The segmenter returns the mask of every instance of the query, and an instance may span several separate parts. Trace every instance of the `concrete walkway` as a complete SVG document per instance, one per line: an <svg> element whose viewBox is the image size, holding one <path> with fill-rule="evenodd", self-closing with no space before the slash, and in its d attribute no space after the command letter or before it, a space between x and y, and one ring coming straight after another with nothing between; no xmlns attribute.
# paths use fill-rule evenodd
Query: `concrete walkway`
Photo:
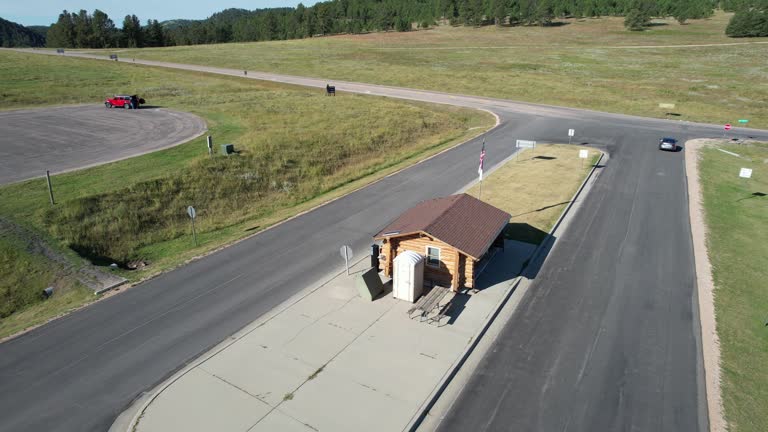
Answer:
<svg viewBox="0 0 768 432"><path fill-rule="evenodd" d="M394 299L389 293L371 302L359 298L353 278L367 266L367 259L355 265L352 276L339 275L314 291L306 292L279 312L244 329L226 343L210 352L167 382L137 416L135 430L143 432L180 430L189 431L397 431L405 429L421 411L433 392L450 372L512 286L523 262L535 251L533 245L508 241L506 248L495 255L478 281L481 291L457 295L449 317L438 326L407 317L411 303Z"/></svg>

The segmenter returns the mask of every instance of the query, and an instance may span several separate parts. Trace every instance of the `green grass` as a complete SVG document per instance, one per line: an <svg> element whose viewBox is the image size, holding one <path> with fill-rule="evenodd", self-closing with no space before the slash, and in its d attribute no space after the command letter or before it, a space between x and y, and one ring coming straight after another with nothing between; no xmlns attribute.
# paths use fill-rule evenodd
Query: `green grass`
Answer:
<svg viewBox="0 0 768 432"><path fill-rule="evenodd" d="M768 144L742 145L730 145L720 146L745 157L737 158L710 148L703 149L700 179L702 183L706 221L709 233L707 243L715 285L715 306L722 361L722 379L725 414L732 431L768 431L768 375L765 370L768 363L768 297L766 287L768 276L768 209L768 192ZM749 180L739 178L738 174L741 167L753 168L753 178Z"/></svg>
<svg viewBox="0 0 768 432"><path fill-rule="evenodd" d="M38 244L31 238L11 229L6 222L0 220L0 339L24 329L35 323L43 322L58 315L64 311L93 299L93 293L78 282L67 267L44 256ZM54 288L54 294L49 300L43 300L42 290L50 286Z"/></svg>
<svg viewBox="0 0 768 432"><path fill-rule="evenodd" d="M318 90L244 79L90 60L0 52L0 110L75 103L101 103L105 95L125 92L138 93L152 105L188 111L205 118L216 143L234 142L239 155L208 158L204 137L173 148L85 170L54 176L52 180L58 204L50 207L45 180L38 179L0 187L0 216L54 240L51 246L60 251L72 249L99 264L144 259L151 265L142 271L122 271L121 275L137 281L221 246L354 189L474 135L493 124L493 117L483 112L358 95L340 94L335 98L327 98ZM185 209L189 204L197 207L198 248L193 245ZM66 309L83 298L71 297L71 302L60 302Z"/></svg>
<svg viewBox="0 0 768 432"><path fill-rule="evenodd" d="M661 24L642 32L631 32L624 30L622 18L578 19L563 20L567 25L556 27L471 28L446 26L409 33L376 33L364 35L349 35L303 40L126 50L119 50L121 56L264 71L325 78L331 80L348 80L503 98L663 118L668 110L680 113L675 119L723 123L749 118L751 127L762 128L768 127L768 49L768 44L674 48L669 45L697 45L752 42L767 42L768 38L734 40L726 37L723 33L731 14L719 12L712 18L681 25L670 19L656 21ZM659 103L672 103L677 106L672 110L659 108Z"/></svg>

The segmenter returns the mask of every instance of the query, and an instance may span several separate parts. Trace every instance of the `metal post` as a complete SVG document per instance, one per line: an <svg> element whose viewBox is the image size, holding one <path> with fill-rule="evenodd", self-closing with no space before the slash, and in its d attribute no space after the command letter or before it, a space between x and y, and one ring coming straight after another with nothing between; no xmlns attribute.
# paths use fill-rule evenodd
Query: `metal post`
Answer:
<svg viewBox="0 0 768 432"><path fill-rule="evenodd" d="M193 235L195 247L196 246L198 245L196 237L196 232L195 227L194 218L191 219L192 225Z"/></svg>
<svg viewBox="0 0 768 432"><path fill-rule="evenodd" d="M482 200L482 186L483 182L484 181L480 180L479 185L479 200Z"/></svg>
<svg viewBox="0 0 768 432"><path fill-rule="evenodd" d="M349 261L348 252L346 248L344 250L344 254L346 271L347 275L350 275L349 265Z"/></svg>
<svg viewBox="0 0 768 432"><path fill-rule="evenodd" d="M47 183L50 199L51 205L55 205L54 195L53 194L49 171L47 169L46 171L46 175Z"/></svg>

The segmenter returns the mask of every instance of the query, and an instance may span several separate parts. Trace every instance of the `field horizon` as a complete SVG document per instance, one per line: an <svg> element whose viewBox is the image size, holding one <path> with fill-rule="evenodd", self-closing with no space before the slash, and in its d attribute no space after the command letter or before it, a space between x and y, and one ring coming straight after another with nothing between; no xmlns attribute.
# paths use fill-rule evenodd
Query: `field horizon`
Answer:
<svg viewBox="0 0 768 432"><path fill-rule="evenodd" d="M384 32L355 35L340 35L296 40L113 50L77 50L94 53L117 53L122 57L234 68L335 80L352 81L489 97L634 115L721 124L748 118L753 128L768 128L768 55L768 38L734 39L725 36L724 30L732 14L719 11L713 17L680 24L671 18L655 19L652 26L641 32L627 32L620 17L562 19L557 26L454 27L445 25L411 32ZM674 108L661 108L659 104L674 104Z"/></svg>

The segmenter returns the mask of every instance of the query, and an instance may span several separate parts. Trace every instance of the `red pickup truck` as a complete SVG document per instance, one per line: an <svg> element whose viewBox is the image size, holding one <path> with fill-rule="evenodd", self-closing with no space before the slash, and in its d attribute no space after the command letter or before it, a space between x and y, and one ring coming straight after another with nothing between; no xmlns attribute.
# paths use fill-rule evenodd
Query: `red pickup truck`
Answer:
<svg viewBox="0 0 768 432"><path fill-rule="evenodd" d="M140 98L136 95L116 95L107 99L104 103L107 108L121 107L127 109L138 109L140 105L145 103L145 99Z"/></svg>

